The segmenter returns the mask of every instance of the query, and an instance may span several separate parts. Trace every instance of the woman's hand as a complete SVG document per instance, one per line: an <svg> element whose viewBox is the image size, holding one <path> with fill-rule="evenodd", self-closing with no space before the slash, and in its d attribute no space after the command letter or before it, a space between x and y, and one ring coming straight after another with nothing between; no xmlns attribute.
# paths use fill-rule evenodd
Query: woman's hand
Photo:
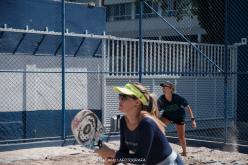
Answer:
<svg viewBox="0 0 248 165"><path fill-rule="evenodd" d="M102 157L104 161L104 165L111 165L115 162L114 157L115 159L115 154L116 154L115 150L114 150L103 144L101 148L95 151L98 155Z"/></svg>
<svg viewBox="0 0 248 165"><path fill-rule="evenodd" d="M104 159L113 158L115 157L115 152L116 154L115 150L114 150L110 148L104 144L103 144L101 148L96 150L95 152Z"/></svg>
<svg viewBox="0 0 248 165"><path fill-rule="evenodd" d="M194 120L192 120L192 128L196 128L196 121Z"/></svg>

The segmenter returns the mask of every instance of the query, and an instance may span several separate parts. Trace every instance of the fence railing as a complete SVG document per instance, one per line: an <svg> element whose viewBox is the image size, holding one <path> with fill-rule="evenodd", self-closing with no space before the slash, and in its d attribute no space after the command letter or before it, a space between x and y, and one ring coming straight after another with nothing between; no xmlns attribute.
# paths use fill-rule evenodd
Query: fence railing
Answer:
<svg viewBox="0 0 248 165"><path fill-rule="evenodd" d="M206 57L202 56L202 54L187 42L159 41L161 40L143 40L143 58L142 62L143 68L142 72L144 76L151 76L165 74L169 76L192 76L197 74L197 76L222 76L224 75L220 69L224 70L225 54L224 49L224 45L214 44L193 43ZM105 59L106 68L103 69L111 76L121 75L122 76L131 76L138 75L140 62L139 47L139 39L122 38L106 35L82 34L65 32L65 35L69 37L89 38L93 39L104 40L106 44L101 48L104 48L103 52ZM237 46L230 45L228 48L227 58L228 63L227 72L230 73L236 72L237 62ZM5 32L28 34L50 35L61 36L61 32L46 31L40 31L25 29L15 29L4 27L6 28L0 28L0 31Z"/></svg>
<svg viewBox="0 0 248 165"><path fill-rule="evenodd" d="M22 139L45 138L53 136L56 137L60 135L61 125L56 121L61 121L60 107L61 93L61 83L60 72L61 74L60 56L38 56L30 54L25 56L5 54L1 56L1 72L3 81L2 88L2 100L1 104L2 110L1 118L2 128L6 133L1 139L4 144L7 136L9 140ZM155 93L159 96L160 92L159 83L168 78L176 82L178 91L192 100L191 104L195 112L197 118L204 120L198 128L206 129L209 123L213 124L212 120L218 120L215 124L220 120L223 129L223 94L223 72L219 71L217 67L224 69L224 45L202 44L194 43L194 45L216 64L216 66L191 46L186 43L178 42L143 40L143 50L144 54L142 63L144 82ZM112 87L116 85L121 85L130 80L137 81L137 77L139 73L140 58L139 51L139 42L137 39L121 38L104 35L83 34L69 33L64 34L68 37L97 39L101 41L102 54L101 58L82 58L78 56L71 56L66 58L66 107L68 115L67 126L75 114L81 109L85 107L95 110L101 113L105 126L109 126L110 121L110 117L118 112L118 98L113 94ZM236 77L231 77L228 80L228 96L228 101L233 107L228 106L228 113L233 119L236 114ZM60 36L62 33L47 31L38 31L26 29L12 29L7 28L0 28L1 32L11 33ZM229 46L227 55L228 59L228 72L235 72L237 65L237 46ZM49 129L43 129L45 125L50 125ZM72 135L70 133L68 128L68 135ZM16 100L14 105L12 100ZM197 105L201 105L200 109ZM14 90L12 93L10 89Z"/></svg>
<svg viewBox="0 0 248 165"><path fill-rule="evenodd" d="M152 76L156 75L165 74L172 76L177 75L184 76L190 76L194 75L201 76L210 76L209 74L216 76L223 76L223 73L207 59L203 56L192 46L187 43L183 42L159 41L144 40L143 50L144 54L143 57L143 71L144 76ZM139 64L139 44L138 40L132 39L127 40L125 39L112 39L107 41L106 47L108 68L110 76L122 75L123 76L129 76L138 75L140 62ZM224 45L208 44L194 43L195 46L213 62L223 70L224 70L224 62L225 56L224 49ZM236 72L237 46L228 46L228 73Z"/></svg>

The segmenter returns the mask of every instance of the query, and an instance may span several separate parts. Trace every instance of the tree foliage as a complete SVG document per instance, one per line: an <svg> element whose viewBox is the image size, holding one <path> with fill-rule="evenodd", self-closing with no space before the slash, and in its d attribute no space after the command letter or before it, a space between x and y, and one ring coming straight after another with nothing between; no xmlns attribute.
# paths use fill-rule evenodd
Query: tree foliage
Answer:
<svg viewBox="0 0 248 165"><path fill-rule="evenodd" d="M224 37L225 9L225 4L224 0L192 0L192 5L198 10L193 10L193 14L196 15L200 23L201 27L205 29L207 33L208 34L204 37L204 41L210 43L224 43Z"/></svg>
<svg viewBox="0 0 248 165"><path fill-rule="evenodd" d="M174 0L176 7L175 17L176 17L179 22L182 19L185 14L189 16L191 16L195 15L198 19L200 25L207 33L203 38L203 42L214 43L224 43L224 29L225 7L225 1L223 0ZM168 6L168 0L145 0L147 1L160 2L163 10L166 10Z"/></svg>

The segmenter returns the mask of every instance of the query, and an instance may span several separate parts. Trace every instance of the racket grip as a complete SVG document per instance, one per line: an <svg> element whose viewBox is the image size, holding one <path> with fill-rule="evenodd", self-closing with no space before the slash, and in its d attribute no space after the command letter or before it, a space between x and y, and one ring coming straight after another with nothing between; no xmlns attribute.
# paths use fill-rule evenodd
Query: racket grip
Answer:
<svg viewBox="0 0 248 165"><path fill-rule="evenodd" d="M102 144L103 144L102 140L99 140L97 146L100 148L102 148Z"/></svg>

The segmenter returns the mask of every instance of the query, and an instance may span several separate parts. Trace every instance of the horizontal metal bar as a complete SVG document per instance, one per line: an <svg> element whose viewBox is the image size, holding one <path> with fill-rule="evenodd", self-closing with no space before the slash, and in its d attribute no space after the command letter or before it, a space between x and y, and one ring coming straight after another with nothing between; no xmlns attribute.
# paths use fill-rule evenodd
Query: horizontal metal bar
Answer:
<svg viewBox="0 0 248 165"><path fill-rule="evenodd" d="M0 73L50 73L59 74L62 72L60 71L39 71L41 72L37 71L21 71L5 70L0 70ZM65 73L69 74L76 73L81 73L90 74L97 73L95 74L103 73L108 74L111 72L97 71L84 71L86 72L81 71L77 72L73 71L66 71Z"/></svg>
<svg viewBox="0 0 248 165"><path fill-rule="evenodd" d="M86 34L77 33L71 32L67 32L69 33L65 33L65 36L70 37L81 37L97 39L111 39L115 40L132 41L139 41L139 39L125 38L118 37L110 35L104 35ZM61 36L63 34L60 32L50 31L44 30L46 31L42 31L31 29L26 30L24 29L6 28L0 28L0 31L5 32L22 33L36 34L45 35ZM145 42L149 42L164 43L175 43L186 44L190 44L187 42L178 42L172 41L154 40L148 40L144 39L141 41ZM197 43L193 43L192 41L192 45L202 45L219 46L224 46L220 44L211 44ZM233 47L235 45L229 45L229 47Z"/></svg>
<svg viewBox="0 0 248 165"><path fill-rule="evenodd" d="M19 29L9 28L0 28L0 31L5 32L21 33L34 34L46 35L61 36L62 34L61 32L49 31L41 31L32 29L30 30ZM83 34L71 32L67 32L69 33L65 33L65 36L74 37L83 37L87 38L104 39L113 39L118 38L110 35L101 35L87 34Z"/></svg>

